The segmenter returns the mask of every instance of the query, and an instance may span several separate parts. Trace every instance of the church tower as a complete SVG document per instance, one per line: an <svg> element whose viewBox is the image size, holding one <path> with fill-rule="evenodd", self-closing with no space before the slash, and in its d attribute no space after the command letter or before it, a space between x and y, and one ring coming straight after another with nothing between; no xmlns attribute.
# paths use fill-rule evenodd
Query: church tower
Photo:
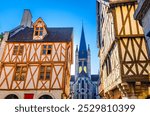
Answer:
<svg viewBox="0 0 150 116"><path fill-rule="evenodd" d="M97 85L93 82L99 82L95 79L98 79L98 75L97 75L92 78L91 73L91 57L89 44L87 49L85 38L84 29L82 25L82 28L80 42L79 49L77 45L76 47L75 56L75 77L74 81L75 80L72 85L72 89L73 97L71 98L76 99L96 99L97 91ZM94 81L92 80L93 78L94 80Z"/></svg>

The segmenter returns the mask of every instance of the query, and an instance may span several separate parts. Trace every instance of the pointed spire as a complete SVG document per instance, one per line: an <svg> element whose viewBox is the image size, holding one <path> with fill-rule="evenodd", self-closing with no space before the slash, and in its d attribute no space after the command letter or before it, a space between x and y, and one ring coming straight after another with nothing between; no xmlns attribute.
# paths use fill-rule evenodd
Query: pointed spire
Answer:
<svg viewBox="0 0 150 116"><path fill-rule="evenodd" d="M82 29L80 42L79 51L79 58L87 58L87 50L85 38L83 25L82 24Z"/></svg>

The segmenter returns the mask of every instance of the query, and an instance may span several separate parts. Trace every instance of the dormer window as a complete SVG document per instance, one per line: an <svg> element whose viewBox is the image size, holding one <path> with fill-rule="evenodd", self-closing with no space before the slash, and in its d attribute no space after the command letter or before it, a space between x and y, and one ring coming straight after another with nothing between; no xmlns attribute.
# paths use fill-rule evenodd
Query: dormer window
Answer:
<svg viewBox="0 0 150 116"><path fill-rule="evenodd" d="M33 38L35 40L42 40L45 36L47 34L46 25L42 19L43 18L38 18L37 20L33 25L34 29Z"/></svg>
<svg viewBox="0 0 150 116"><path fill-rule="evenodd" d="M42 36L43 34L43 27L36 27L35 32L35 36Z"/></svg>

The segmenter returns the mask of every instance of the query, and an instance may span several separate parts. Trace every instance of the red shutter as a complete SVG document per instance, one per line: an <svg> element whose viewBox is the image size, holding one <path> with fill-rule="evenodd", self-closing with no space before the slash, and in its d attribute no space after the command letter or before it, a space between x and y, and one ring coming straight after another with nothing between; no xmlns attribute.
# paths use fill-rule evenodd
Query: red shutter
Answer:
<svg viewBox="0 0 150 116"><path fill-rule="evenodd" d="M34 94L24 94L24 99L33 99Z"/></svg>

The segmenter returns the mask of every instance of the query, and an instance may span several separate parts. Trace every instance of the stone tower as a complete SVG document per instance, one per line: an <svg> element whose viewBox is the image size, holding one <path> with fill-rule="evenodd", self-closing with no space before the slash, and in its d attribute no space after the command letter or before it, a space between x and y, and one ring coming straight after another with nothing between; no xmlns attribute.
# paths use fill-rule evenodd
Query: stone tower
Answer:
<svg viewBox="0 0 150 116"><path fill-rule="evenodd" d="M80 40L80 44L79 49L77 45L76 47L75 56L75 78L73 84L70 86L72 86L72 90L71 90L73 95L72 98L75 99L96 99L97 91L97 84L94 83L95 81L91 80L94 79L94 80L97 79L98 75L94 76L96 77L90 78L92 77L91 74L91 57L89 44L87 49L85 38L84 29L82 26L81 38ZM96 80L96 83L99 81ZM73 80L73 77L72 78Z"/></svg>

